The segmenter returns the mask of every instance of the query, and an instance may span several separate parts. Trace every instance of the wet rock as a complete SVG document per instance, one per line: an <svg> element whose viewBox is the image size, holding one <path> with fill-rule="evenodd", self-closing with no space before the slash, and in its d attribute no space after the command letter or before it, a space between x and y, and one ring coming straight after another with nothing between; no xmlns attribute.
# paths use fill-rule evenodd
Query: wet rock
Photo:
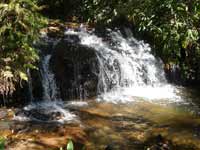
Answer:
<svg viewBox="0 0 200 150"><path fill-rule="evenodd" d="M60 112L53 112L49 115L51 115L51 120L58 120L63 118L65 116Z"/></svg>
<svg viewBox="0 0 200 150"><path fill-rule="evenodd" d="M15 133L21 132L28 129L26 127L25 124L17 123L16 123L12 125L11 126L12 132Z"/></svg>
<svg viewBox="0 0 200 150"><path fill-rule="evenodd" d="M31 76L32 80L31 85L32 83L32 95L33 95L35 100L41 100L43 95L43 90L41 78L40 73L38 70L31 70Z"/></svg>
<svg viewBox="0 0 200 150"><path fill-rule="evenodd" d="M105 150L114 150L112 146L111 145L107 145L109 146L106 146Z"/></svg>
<svg viewBox="0 0 200 150"><path fill-rule="evenodd" d="M79 43L80 41L79 37L76 35L65 35L63 39L65 42L74 43Z"/></svg>
<svg viewBox="0 0 200 150"><path fill-rule="evenodd" d="M58 37L59 37L63 35L63 33L59 27L55 27L52 26L48 27L47 31L48 29L48 33L47 33L49 37L55 37L53 38Z"/></svg>
<svg viewBox="0 0 200 150"><path fill-rule="evenodd" d="M8 114L9 113L5 110L0 110L0 119L1 119L5 118Z"/></svg>
<svg viewBox="0 0 200 150"><path fill-rule="evenodd" d="M25 110L20 110L15 113L15 115L17 118L17 120L31 121L48 122L56 121L64 118L64 114L58 111L52 110L48 111L47 109L33 108L35 109Z"/></svg>
<svg viewBox="0 0 200 150"><path fill-rule="evenodd" d="M179 84L183 84L183 80L181 76L181 70L179 65L173 64L165 64L164 69L167 80L172 83Z"/></svg>
<svg viewBox="0 0 200 150"><path fill-rule="evenodd" d="M64 36L64 32L65 28L64 24L60 23L62 22L55 21L53 22L51 22L49 23L49 27L45 29L47 30L45 31L48 35L49 37L56 38L63 37Z"/></svg>
<svg viewBox="0 0 200 150"><path fill-rule="evenodd" d="M79 38L75 35L67 35L71 37L66 37L59 42L55 47L52 57L51 61L51 65L57 81L58 86L60 87L61 97L63 100L74 99L82 99L89 98L95 96L96 96L97 90L97 84L98 80L97 73L98 72L97 67L97 60L95 52L93 49L80 45L79 44Z"/></svg>
<svg viewBox="0 0 200 150"><path fill-rule="evenodd" d="M151 141L151 146L148 147L147 150L171 150L172 149L172 145L170 141L166 139L161 135L159 133L159 135L149 141L150 143Z"/></svg>
<svg viewBox="0 0 200 150"><path fill-rule="evenodd" d="M49 116L49 115L44 113L39 110L35 109L31 109L33 110L28 111L30 110L22 110L16 113L16 116L19 116L23 118L27 118L27 122L29 119L32 120L47 121L49 121L51 116Z"/></svg>

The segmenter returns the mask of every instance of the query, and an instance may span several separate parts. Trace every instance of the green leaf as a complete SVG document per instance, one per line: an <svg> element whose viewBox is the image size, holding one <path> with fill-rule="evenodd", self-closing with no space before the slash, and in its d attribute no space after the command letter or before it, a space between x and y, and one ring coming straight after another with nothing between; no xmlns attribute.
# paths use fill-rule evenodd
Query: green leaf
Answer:
<svg viewBox="0 0 200 150"><path fill-rule="evenodd" d="M23 80L28 81L28 78L26 73L20 71L19 74L20 78Z"/></svg>
<svg viewBox="0 0 200 150"><path fill-rule="evenodd" d="M0 150L4 150L5 140L2 136L0 139Z"/></svg>
<svg viewBox="0 0 200 150"><path fill-rule="evenodd" d="M74 150L74 148L72 140L68 140L70 141L68 142L66 150Z"/></svg>

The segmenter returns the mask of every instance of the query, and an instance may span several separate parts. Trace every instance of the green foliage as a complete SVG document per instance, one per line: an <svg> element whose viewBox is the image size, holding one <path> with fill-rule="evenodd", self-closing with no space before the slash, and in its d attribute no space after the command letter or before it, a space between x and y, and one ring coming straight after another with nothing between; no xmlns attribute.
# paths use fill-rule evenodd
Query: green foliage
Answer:
<svg viewBox="0 0 200 150"><path fill-rule="evenodd" d="M74 150L74 146L72 140L69 140L67 145L66 150Z"/></svg>
<svg viewBox="0 0 200 150"><path fill-rule="evenodd" d="M0 5L0 94L6 95L11 94L15 89L15 84L19 83L23 80L28 80L26 73L27 69L36 69L35 62L39 59L37 52L32 45L37 41L39 34L39 29L46 24L46 20L41 15L41 8L37 5L45 5L43 12L52 14L66 18L70 16L76 16L81 20L86 20L93 23L100 22L106 24L108 24L117 18L124 17L136 27L138 31L145 33L150 37L149 40L156 54L161 57L165 63L169 63L180 64L182 71L182 76L187 79L196 79L200 80L200 41L199 37L200 33L200 0L162 0L108 0L68 0L70 1L62 0L1 0Z"/></svg>
<svg viewBox="0 0 200 150"><path fill-rule="evenodd" d="M74 150L74 145L72 141L73 140L69 140L67 144L66 145L66 150ZM61 150L63 150L62 146L60 149Z"/></svg>
<svg viewBox="0 0 200 150"><path fill-rule="evenodd" d="M36 0L4 0L0 2L0 94L6 95L11 94L15 89L15 83L20 82L23 80L27 80L26 70L29 68L33 69L37 67L34 64L38 59L37 51L33 48L33 44L38 38L39 34L39 30L45 23L45 19L41 17L38 13L40 9L36 4Z"/></svg>
<svg viewBox="0 0 200 150"><path fill-rule="evenodd" d="M134 24L138 31L147 33L150 37L149 39L157 55L158 55L163 59L165 63L172 63L179 64L182 68L182 72L187 79L192 77L200 80L200 70L199 66L200 52L200 43L199 39L200 31L200 0L190 1L192 0L162 0L164 1L156 0L114 0L110 1L104 0L86 0L84 4L85 12L88 18L88 22L102 22L107 24L111 22L115 19L121 16L125 17L133 24Z"/></svg>
<svg viewBox="0 0 200 150"><path fill-rule="evenodd" d="M5 140L3 137L0 137L0 150L4 150Z"/></svg>

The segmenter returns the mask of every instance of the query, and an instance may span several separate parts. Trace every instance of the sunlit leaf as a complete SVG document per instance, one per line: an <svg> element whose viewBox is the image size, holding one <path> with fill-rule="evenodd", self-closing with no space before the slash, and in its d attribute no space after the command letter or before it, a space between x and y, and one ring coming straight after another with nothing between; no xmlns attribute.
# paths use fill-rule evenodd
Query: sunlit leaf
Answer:
<svg viewBox="0 0 200 150"><path fill-rule="evenodd" d="M23 72L19 72L19 75L22 80L28 81L28 79L27 74Z"/></svg>
<svg viewBox="0 0 200 150"><path fill-rule="evenodd" d="M10 71L4 71L3 74L4 77L7 78L12 78L13 77L13 73Z"/></svg>
<svg viewBox="0 0 200 150"><path fill-rule="evenodd" d="M74 150L74 148L72 140L69 140L67 145L66 150Z"/></svg>

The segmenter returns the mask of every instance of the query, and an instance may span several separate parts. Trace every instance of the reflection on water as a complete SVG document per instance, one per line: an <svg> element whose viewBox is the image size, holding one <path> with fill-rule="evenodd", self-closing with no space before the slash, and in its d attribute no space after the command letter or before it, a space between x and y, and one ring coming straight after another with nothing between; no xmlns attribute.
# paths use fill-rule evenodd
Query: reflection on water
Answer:
<svg viewBox="0 0 200 150"><path fill-rule="evenodd" d="M145 143L148 143L148 140L155 136L155 137L160 134L165 137L176 145L187 145L194 146L194 149L199 149L199 135L198 133L200 129L200 119L176 107L172 106L163 106L146 102L141 102L130 103L129 105L117 105L102 103L96 104L93 108L87 109L82 110L83 114L87 114L87 117L84 115L83 123L87 125L88 129L86 130L89 135L91 141L93 141L93 149L103 149L107 145L112 145L116 149L144 149Z"/></svg>
<svg viewBox="0 0 200 150"><path fill-rule="evenodd" d="M65 104L65 106L69 111L78 116L79 122L64 124L53 123L23 122L12 122L6 121L0 122L0 134L8 137L8 147L12 150L33 150L46 149L50 150L57 149L66 144L67 139L73 139L75 143L76 149L80 149L85 145L88 150L102 150L110 148L117 150L143 150L149 148L155 148L159 138L164 140L169 149L186 150L196 150L200 149L200 118L197 112L198 110L197 103L198 97L194 98L193 104L189 103L192 93L188 89L188 99L187 103L175 103L177 104L170 103L163 105L150 102L140 99L136 101L125 104L116 104L104 102L95 102L94 100L90 100L83 102L70 102ZM5 124L10 127L6 128L5 129Z"/></svg>

